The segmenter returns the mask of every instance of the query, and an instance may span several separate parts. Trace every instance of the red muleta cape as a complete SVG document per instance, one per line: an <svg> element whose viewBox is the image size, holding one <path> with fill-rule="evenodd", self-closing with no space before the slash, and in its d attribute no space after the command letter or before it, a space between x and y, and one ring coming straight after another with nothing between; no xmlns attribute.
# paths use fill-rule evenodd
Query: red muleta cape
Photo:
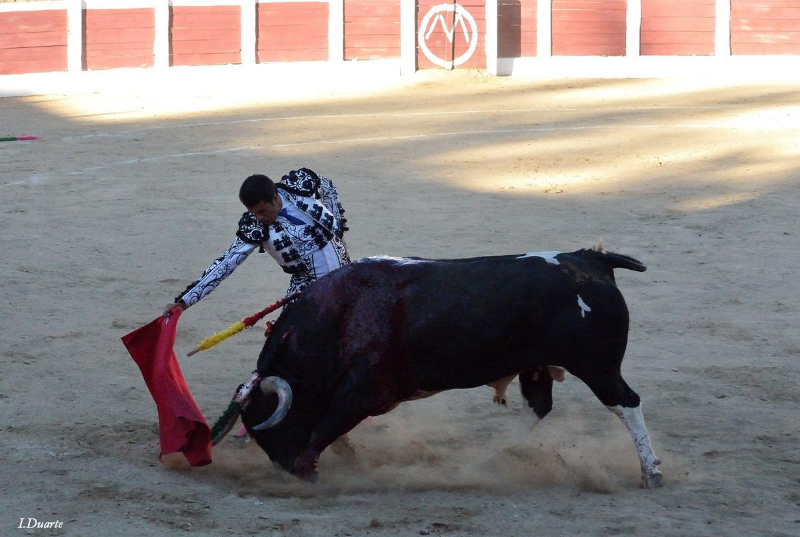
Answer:
<svg viewBox="0 0 800 537"><path fill-rule="evenodd" d="M177 307L172 312L165 324L164 315L121 338L124 345L140 369L145 382L156 404L158 413L161 456L181 451L192 466L203 466L212 463L210 429L192 396L183 376L173 349L176 337L178 321L182 311Z"/></svg>

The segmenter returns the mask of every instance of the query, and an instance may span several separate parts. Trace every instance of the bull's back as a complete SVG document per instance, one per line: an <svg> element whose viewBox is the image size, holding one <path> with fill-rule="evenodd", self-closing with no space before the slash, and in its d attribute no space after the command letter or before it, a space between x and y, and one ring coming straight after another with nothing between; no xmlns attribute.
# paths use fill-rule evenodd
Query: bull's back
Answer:
<svg viewBox="0 0 800 537"><path fill-rule="evenodd" d="M393 377L408 391L475 387L539 365L568 365L569 356L591 352L594 343L612 331L616 339L622 338L622 353L627 332L627 308L614 283L612 270L582 251L558 256L522 255L446 260L394 258L370 258L348 265L315 282L282 316L276 329L294 330L298 349L310 358L308 351L329 350L317 353L321 368L371 368ZM330 351L335 346L339 351L334 357Z"/></svg>
<svg viewBox="0 0 800 537"><path fill-rule="evenodd" d="M387 322L392 324L393 346L403 350L396 356L407 384L415 389L430 390L478 386L538 365L557 365L578 353L585 353L588 342L602 336L609 325L627 324L627 309L612 280L604 269L578 256L560 254L558 261L536 256L506 256L451 260L423 260L383 261L383 295L395 297ZM589 305L585 301L595 303L595 316L587 319Z"/></svg>

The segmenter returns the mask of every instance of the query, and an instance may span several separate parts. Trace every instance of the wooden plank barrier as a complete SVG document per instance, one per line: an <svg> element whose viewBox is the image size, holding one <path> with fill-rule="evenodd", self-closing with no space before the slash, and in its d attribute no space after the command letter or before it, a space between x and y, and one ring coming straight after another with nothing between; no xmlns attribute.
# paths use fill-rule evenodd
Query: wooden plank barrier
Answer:
<svg viewBox="0 0 800 537"><path fill-rule="evenodd" d="M599 0L595 1L552 0L552 56L624 56L626 52L626 1Z"/></svg>
<svg viewBox="0 0 800 537"><path fill-rule="evenodd" d="M800 54L800 0L731 0L731 55L775 55Z"/></svg>
<svg viewBox="0 0 800 537"><path fill-rule="evenodd" d="M144 9L93 9L84 11L84 44L83 69L92 70L128 67L152 67L154 62L155 17L154 8Z"/></svg>
<svg viewBox="0 0 800 537"><path fill-rule="evenodd" d="M344 0L344 60L383 59L400 58L400 0Z"/></svg>
<svg viewBox="0 0 800 537"><path fill-rule="evenodd" d="M517 57L533 57L537 55L537 0L498 0L498 57L508 58Z"/></svg>
<svg viewBox="0 0 800 537"><path fill-rule="evenodd" d="M57 10L0 12L0 75L60 71L67 71L67 9Z"/></svg>
<svg viewBox="0 0 800 537"><path fill-rule="evenodd" d="M401 73L413 73L415 69L463 67L497 69L497 59L546 58L550 56L683 56L800 55L800 0L532 0L242 0L52 0L40 2L0 4L0 75L70 71L179 66L321 61L399 60ZM517 70L535 62L507 61L502 68ZM497 41L487 44L487 26ZM624 66L636 68L635 61Z"/></svg>
<svg viewBox="0 0 800 537"><path fill-rule="evenodd" d="M458 13L454 11L441 11L432 16L426 17L432 9L443 4L442 0L418 0L417 28L421 34L418 41L423 40L427 48L433 56L446 63L461 59L466 61L454 66L466 68L486 68L485 37L486 29L485 0L463 0L459 3L466 13ZM417 43L418 58L419 69L442 67L428 57ZM472 21L474 22L476 35L473 35Z"/></svg>
<svg viewBox="0 0 800 537"><path fill-rule="evenodd" d="M715 51L715 0L642 0L642 17L640 34L641 38L640 55L713 55Z"/></svg>
<svg viewBox="0 0 800 537"><path fill-rule="evenodd" d="M201 65L241 64L241 6L231 5L223 6L172 6L170 15L171 26L170 65L176 66Z"/></svg>
<svg viewBox="0 0 800 537"><path fill-rule="evenodd" d="M329 15L328 4L324 2L271 2L259 4L257 12L257 62L328 61L328 25Z"/></svg>

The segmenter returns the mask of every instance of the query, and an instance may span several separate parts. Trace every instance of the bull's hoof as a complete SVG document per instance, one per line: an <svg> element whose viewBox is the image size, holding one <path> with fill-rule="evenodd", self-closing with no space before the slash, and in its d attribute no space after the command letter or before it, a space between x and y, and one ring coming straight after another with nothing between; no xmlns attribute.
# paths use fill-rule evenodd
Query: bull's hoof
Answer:
<svg viewBox="0 0 800 537"><path fill-rule="evenodd" d="M312 472L301 474L296 474L299 479L305 482L310 483L316 483L318 480L319 474L317 470L310 471Z"/></svg>
<svg viewBox="0 0 800 537"><path fill-rule="evenodd" d="M501 406L507 406L507 401L505 397L505 396L494 395L493 398L493 403L494 403Z"/></svg>
<svg viewBox="0 0 800 537"><path fill-rule="evenodd" d="M297 458L291 473L300 479L304 481L312 483L316 482L318 478L317 465L317 457L308 453Z"/></svg>
<svg viewBox="0 0 800 537"><path fill-rule="evenodd" d="M642 488L648 489L652 489L659 488L663 486L663 475L659 472L649 474L642 474Z"/></svg>

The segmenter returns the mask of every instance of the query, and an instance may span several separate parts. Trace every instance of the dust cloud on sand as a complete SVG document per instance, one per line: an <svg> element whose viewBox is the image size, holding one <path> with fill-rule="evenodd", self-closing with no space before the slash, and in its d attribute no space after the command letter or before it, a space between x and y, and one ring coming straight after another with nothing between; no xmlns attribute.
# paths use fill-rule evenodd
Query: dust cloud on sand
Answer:
<svg viewBox="0 0 800 537"><path fill-rule="evenodd" d="M425 402L410 403L388 415L360 425L349 435L358 455L357 465L350 464L328 450L320 460L320 479L315 485L307 485L287 476L280 469L264 470L266 456L253 442L244 449L220 449L212 472L224 477L237 476L240 486L255 496L284 495L290 493L321 495L363 492L387 493L397 490L416 492L445 489L482 491L498 494L567 485L584 489L588 492L610 492L638 480L638 463L628 434L620 422L603 440L586 439L580 433L586 426L577 418L565 417L552 427L543 425L533 433L521 423L515 411L493 407L490 395L483 402L485 418L490 424L478 426L455 421L450 405L442 396ZM619 452L625 453L627 458L616 457Z"/></svg>

